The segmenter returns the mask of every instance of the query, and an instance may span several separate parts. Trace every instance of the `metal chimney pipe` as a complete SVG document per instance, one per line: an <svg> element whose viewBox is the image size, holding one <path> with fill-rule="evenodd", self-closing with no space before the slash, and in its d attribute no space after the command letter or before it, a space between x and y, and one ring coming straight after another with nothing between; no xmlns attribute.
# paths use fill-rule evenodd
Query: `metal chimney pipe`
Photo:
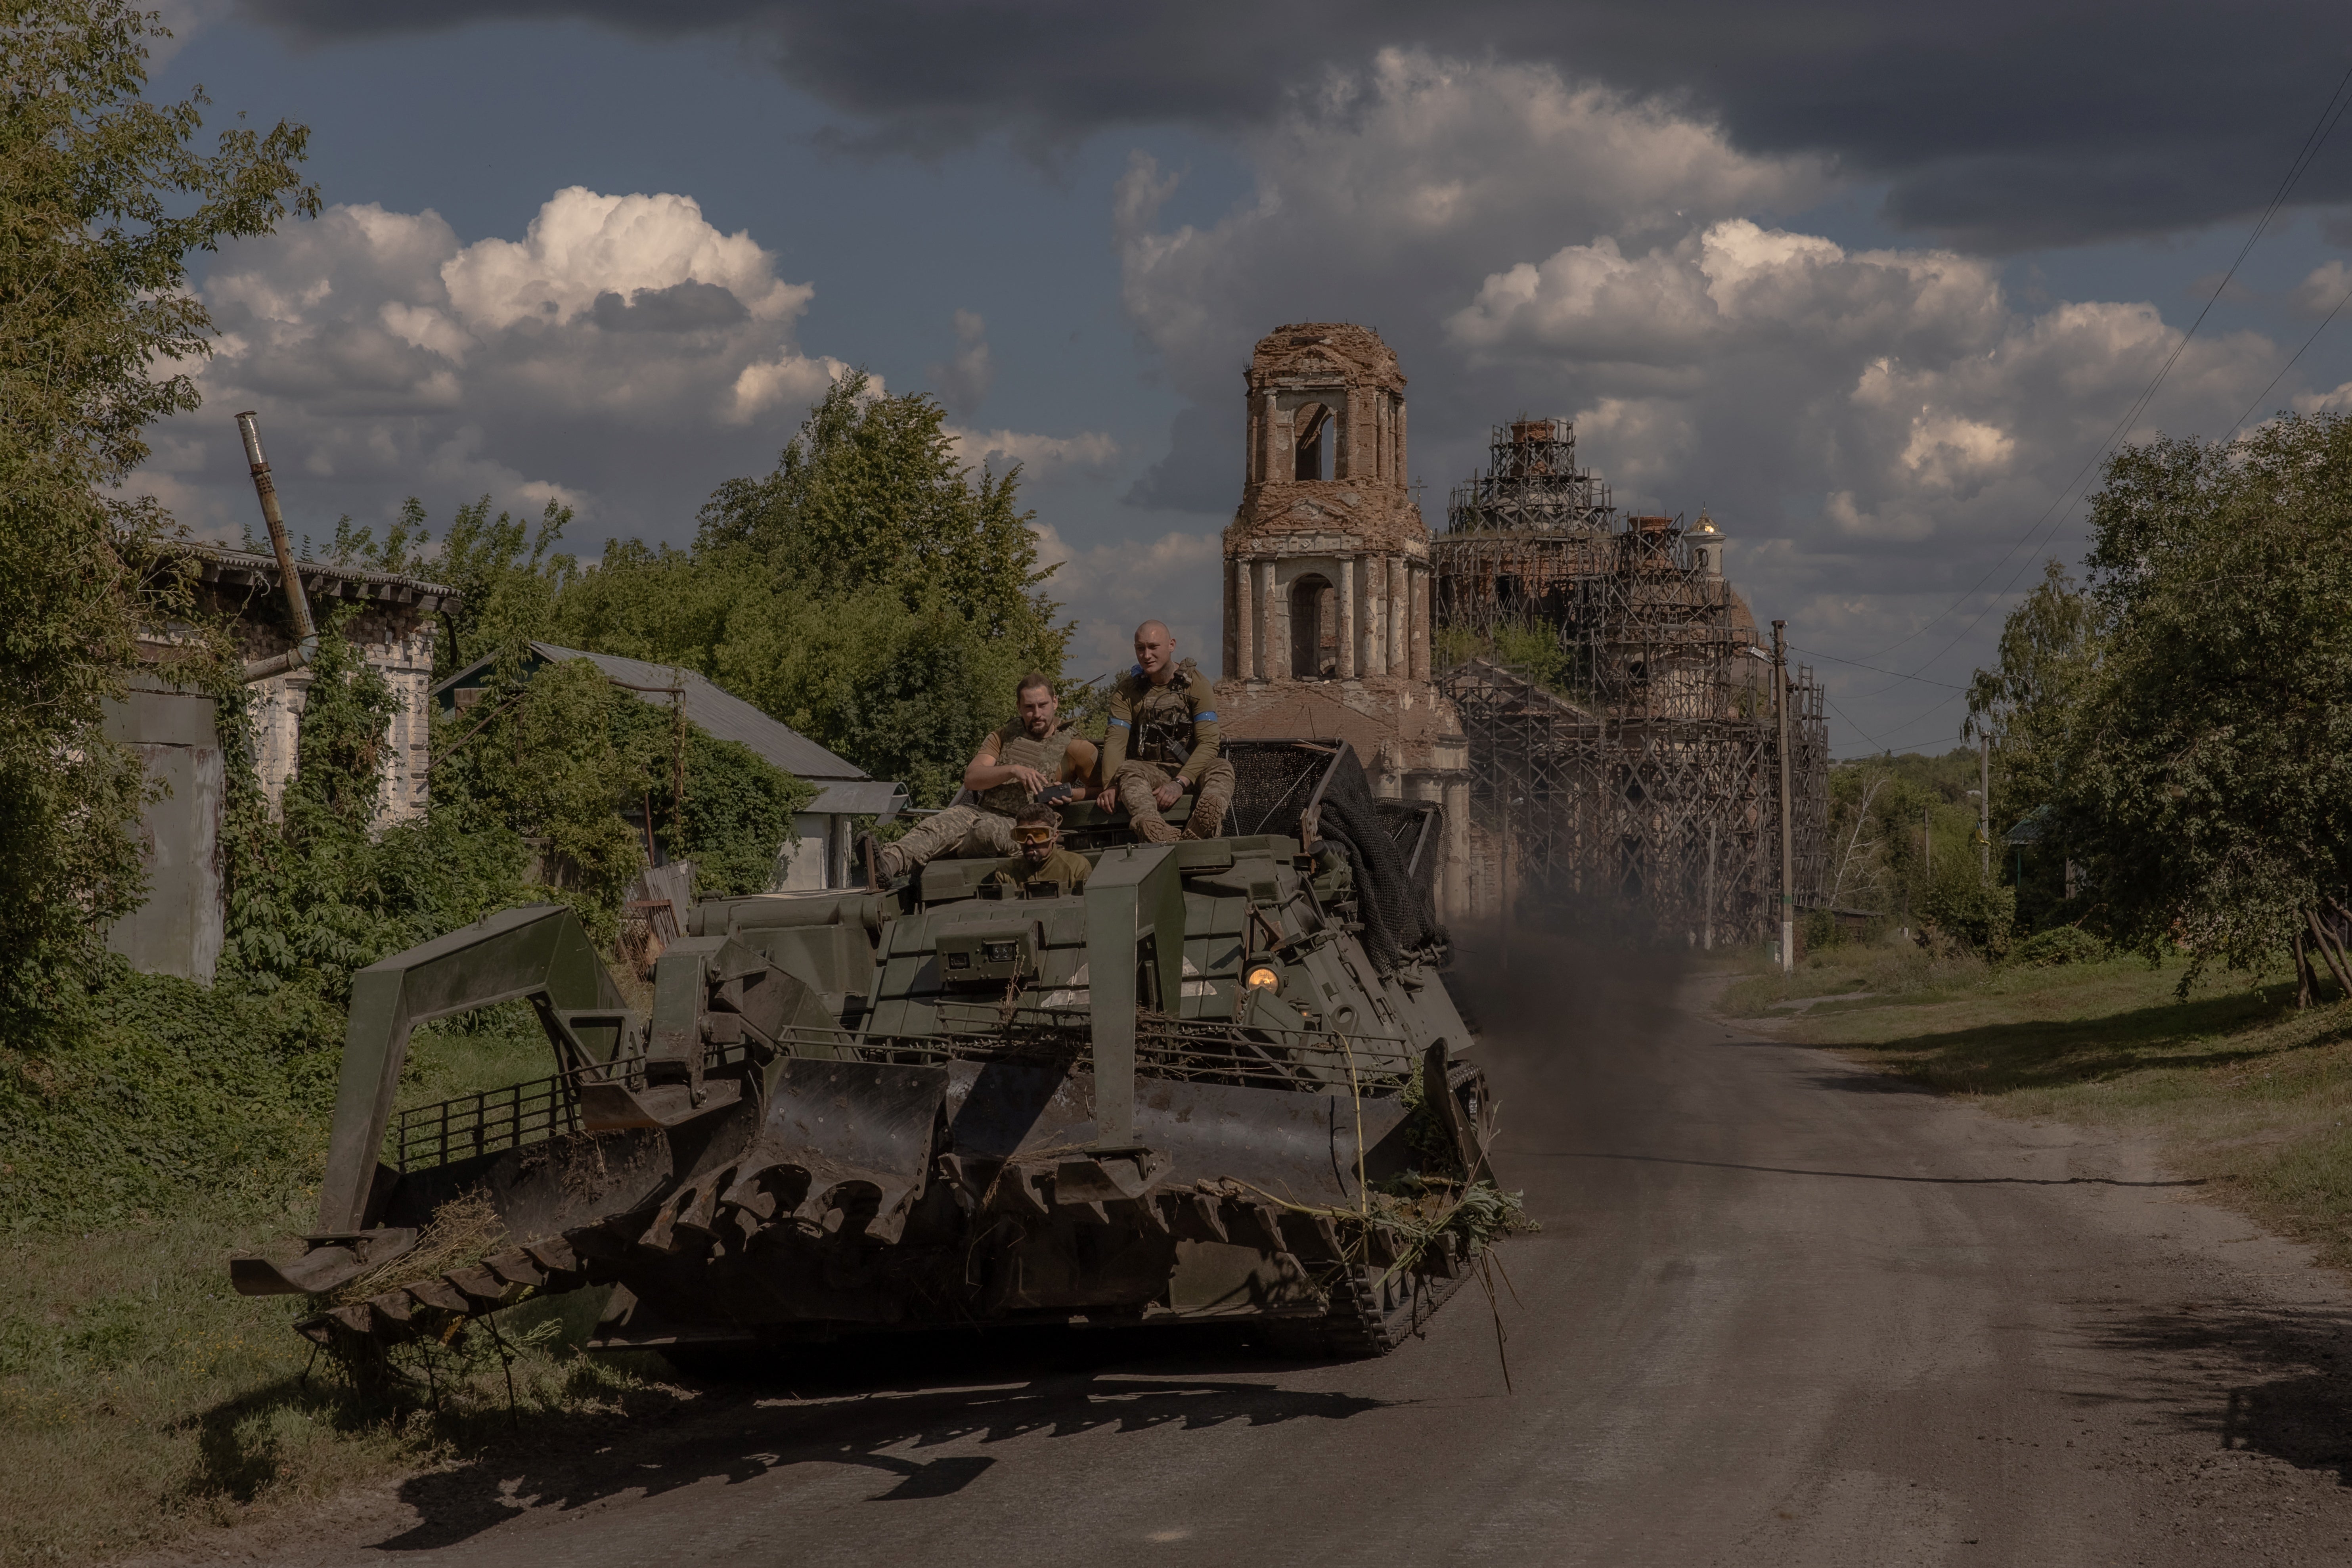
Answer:
<svg viewBox="0 0 2352 1568"><path fill-rule="evenodd" d="M309 665L316 656L319 639L290 545L270 470L258 437L257 412L245 410L236 417L281 578L281 583L297 646L289 652L247 664L242 679L247 685Z"/></svg>

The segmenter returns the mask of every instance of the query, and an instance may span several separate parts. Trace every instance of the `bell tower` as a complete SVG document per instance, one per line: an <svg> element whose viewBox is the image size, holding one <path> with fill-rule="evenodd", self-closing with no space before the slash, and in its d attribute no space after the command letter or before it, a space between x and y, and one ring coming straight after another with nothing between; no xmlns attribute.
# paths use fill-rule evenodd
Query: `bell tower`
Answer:
<svg viewBox="0 0 2352 1568"><path fill-rule="evenodd" d="M1223 538L1223 675L1217 696L1224 732L1242 737L1347 740L1370 769L1376 795L1439 802L1445 810L1448 849L1436 896L1442 915L1462 908L1461 869L1466 861L1467 749L1455 711L1432 682L1429 535L1408 486L1405 380L1393 353L1372 330L1345 322L1286 324L1258 342L1247 371L1242 502Z"/></svg>

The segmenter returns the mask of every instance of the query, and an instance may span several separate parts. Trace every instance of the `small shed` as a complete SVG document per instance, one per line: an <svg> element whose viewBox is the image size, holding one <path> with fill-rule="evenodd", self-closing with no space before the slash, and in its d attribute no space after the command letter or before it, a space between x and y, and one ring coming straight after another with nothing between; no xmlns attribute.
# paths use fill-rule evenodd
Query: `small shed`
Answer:
<svg viewBox="0 0 2352 1568"><path fill-rule="evenodd" d="M765 761L816 787L817 796L795 821L795 842L779 847L776 890L837 889L853 885L850 846L855 817L891 818L908 803L903 784L878 780L698 673L676 666L573 649L537 641L530 644L526 674L552 664L585 658L621 689L666 711L677 701L688 721L713 739L740 742ZM478 660L434 686L432 694L446 714L463 711L477 700L497 661L493 656Z"/></svg>
<svg viewBox="0 0 2352 1568"><path fill-rule="evenodd" d="M150 885L146 902L110 928L108 942L142 971L211 981L226 938L218 844L226 785L226 755L216 731L217 702L172 679L185 628L152 626L140 634L142 664L124 699L105 705L105 734L131 750L166 793L145 805L139 834ZM312 605L351 601L360 607L345 632L364 660L383 676L402 705L388 721L378 821L387 823L418 815L426 804L429 735L425 711L439 613L456 605L458 591L447 585L394 573L301 560L295 566ZM284 654L296 645L286 617L281 572L275 556L189 541L164 544L164 557L194 565L197 611L228 619L238 657L251 662ZM297 763L302 711L314 673L298 668L254 681L249 716L260 788L274 810Z"/></svg>
<svg viewBox="0 0 2352 1568"><path fill-rule="evenodd" d="M366 663L381 674L401 705L390 721L378 822L387 824L420 815L426 803L430 742L424 701L430 685L439 614L455 608L461 595L452 586L402 574L301 560L296 567L310 603L319 609L340 601L359 605L344 634ZM232 617L239 656L250 662L285 653L295 645L285 615L281 574L275 556L203 544L173 547L195 563L199 606ZM301 711L314 674L305 668L253 683L256 764L264 795L275 809L296 764Z"/></svg>

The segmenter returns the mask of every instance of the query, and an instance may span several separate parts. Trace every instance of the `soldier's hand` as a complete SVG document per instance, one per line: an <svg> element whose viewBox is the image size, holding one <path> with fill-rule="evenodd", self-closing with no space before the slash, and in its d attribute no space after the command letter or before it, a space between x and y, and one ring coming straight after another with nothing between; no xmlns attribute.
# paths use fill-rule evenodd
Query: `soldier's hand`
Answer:
<svg viewBox="0 0 2352 1568"><path fill-rule="evenodd" d="M1171 781L1157 787L1152 795L1155 804L1163 811L1171 807L1183 793L1183 786L1176 781Z"/></svg>
<svg viewBox="0 0 2352 1568"><path fill-rule="evenodd" d="M1097 797L1096 803L1098 807L1107 812L1117 808L1119 804L1117 789L1113 786L1105 786Z"/></svg>
<svg viewBox="0 0 2352 1568"><path fill-rule="evenodd" d="M1024 765L1014 764L1011 769L1013 780L1020 784L1026 793L1034 797L1046 788L1049 781L1036 769Z"/></svg>

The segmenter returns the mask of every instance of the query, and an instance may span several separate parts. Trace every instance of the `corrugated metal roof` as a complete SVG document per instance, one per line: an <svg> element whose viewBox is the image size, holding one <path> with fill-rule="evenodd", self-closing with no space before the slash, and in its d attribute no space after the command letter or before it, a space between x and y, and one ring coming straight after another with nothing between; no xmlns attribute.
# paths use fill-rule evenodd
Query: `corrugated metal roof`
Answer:
<svg viewBox="0 0 2352 1568"><path fill-rule="evenodd" d="M457 587L403 574L299 559L296 568L311 595L386 599L419 603L426 611L456 604L462 596ZM191 557L200 563L200 576L208 581L240 582L274 590L278 586L278 568L275 557L199 542L173 541L162 545L164 552Z"/></svg>
<svg viewBox="0 0 2352 1568"><path fill-rule="evenodd" d="M642 700L667 710L675 691L681 694L687 719L713 738L737 742L776 766L820 787L819 802L809 808L813 813L889 815L904 803L903 788L898 784L874 780L866 773L695 672L674 666L572 649L536 641L530 645L534 654L548 663L586 658L616 685L635 692ZM478 679L496 660L487 658L436 685L435 697ZM841 799L856 804L832 805L837 791Z"/></svg>
<svg viewBox="0 0 2352 1568"><path fill-rule="evenodd" d="M888 818L906 807L908 799L903 784L892 781L815 781L820 786L818 796L805 811L814 815L868 815Z"/></svg>
<svg viewBox="0 0 2352 1568"><path fill-rule="evenodd" d="M740 742L778 767L811 782L870 779L870 775L697 673L676 666L575 650L533 641L531 649L552 663L586 658L617 685L635 691L643 700L667 709L674 689L681 692L688 720L714 738Z"/></svg>
<svg viewBox="0 0 2352 1568"><path fill-rule="evenodd" d="M2060 825L2057 814L2052 805L2045 804L2035 807L2013 826L2004 837L2003 843L2009 846L2021 847L2038 843L2056 830Z"/></svg>

